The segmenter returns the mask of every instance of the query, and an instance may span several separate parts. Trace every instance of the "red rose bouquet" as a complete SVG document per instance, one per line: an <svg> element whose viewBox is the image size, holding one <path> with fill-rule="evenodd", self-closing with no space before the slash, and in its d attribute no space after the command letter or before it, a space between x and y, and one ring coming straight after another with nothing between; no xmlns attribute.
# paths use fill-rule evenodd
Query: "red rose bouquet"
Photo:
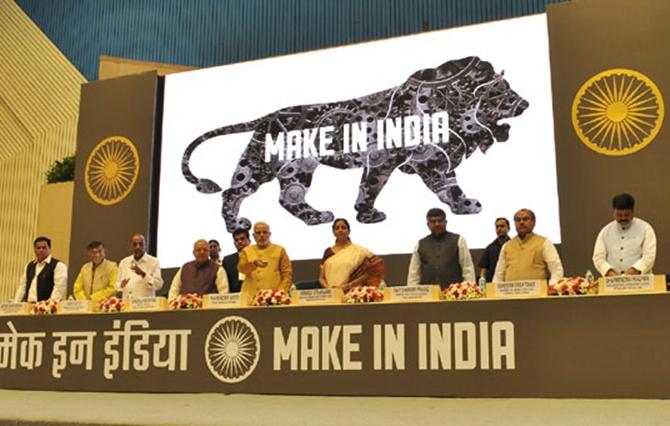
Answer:
<svg viewBox="0 0 670 426"><path fill-rule="evenodd" d="M54 300L49 299L42 301L36 302L31 304L30 309L30 315L51 315L57 313L58 306L58 302Z"/></svg>
<svg viewBox="0 0 670 426"><path fill-rule="evenodd" d="M124 300L113 296L108 298L100 300L97 306L97 311L106 313L121 312L124 308L125 304Z"/></svg>
<svg viewBox="0 0 670 426"><path fill-rule="evenodd" d="M372 286L359 286L353 288L345 294L345 302L352 304L365 303L382 302L384 299L384 295L383 291L376 287Z"/></svg>
<svg viewBox="0 0 670 426"><path fill-rule="evenodd" d="M169 307L171 310L188 309L198 309L202 308L203 304L203 300L200 296L195 293L189 294L181 294L174 298L169 301Z"/></svg>
<svg viewBox="0 0 670 426"><path fill-rule="evenodd" d="M252 306L270 306L289 305L291 302L289 295L286 291L282 290L267 289L265 290L259 290L256 294L252 299Z"/></svg>
<svg viewBox="0 0 670 426"><path fill-rule="evenodd" d="M582 277L568 277L559 279L555 284L549 284L548 290L548 294L552 296L577 295L596 294L598 293L598 287L597 282L594 282Z"/></svg>
<svg viewBox="0 0 670 426"><path fill-rule="evenodd" d="M478 284L466 281L459 283L453 283L443 290L442 294L444 299L449 301L458 300L458 301L467 300L479 299L484 297L484 293L482 289Z"/></svg>

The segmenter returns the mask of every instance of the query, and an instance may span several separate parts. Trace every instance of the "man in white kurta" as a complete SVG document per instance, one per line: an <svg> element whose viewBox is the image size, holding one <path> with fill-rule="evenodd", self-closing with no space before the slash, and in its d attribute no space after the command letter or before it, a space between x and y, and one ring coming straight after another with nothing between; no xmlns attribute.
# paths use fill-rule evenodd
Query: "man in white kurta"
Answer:
<svg viewBox="0 0 670 426"><path fill-rule="evenodd" d="M143 297L154 297L156 290L162 289L163 283L159 261L154 257L146 253L146 242L144 236L140 234L137 234L132 237L131 244L131 250L133 254L123 259L119 264L119 272L116 284L116 289L124 292L124 296Z"/></svg>
<svg viewBox="0 0 670 426"><path fill-rule="evenodd" d="M614 214L614 220L605 226L597 236L593 253L593 264L602 276L648 274L652 272L656 256L656 238L655 233L651 225L641 219L634 217L634 198L628 194L621 194L614 197L613 202Z"/></svg>

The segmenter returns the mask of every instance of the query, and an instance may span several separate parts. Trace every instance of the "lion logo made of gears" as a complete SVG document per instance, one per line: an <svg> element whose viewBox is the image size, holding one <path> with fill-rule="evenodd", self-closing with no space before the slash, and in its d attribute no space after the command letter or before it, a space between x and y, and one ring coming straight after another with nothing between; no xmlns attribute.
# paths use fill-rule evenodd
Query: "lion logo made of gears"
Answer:
<svg viewBox="0 0 670 426"><path fill-rule="evenodd" d="M202 193L218 193L223 189L211 180L194 177L189 166L190 156L199 145L214 137L244 132L254 132L233 173L230 187L223 192L222 214L228 231L251 227L249 219L238 217L241 201L257 191L259 187L275 178L280 182L280 206L310 226L332 221L335 217L331 211L319 211L305 201L316 166L322 164L341 169L364 168L355 205L358 222L375 223L385 220L386 215L374 207L375 201L395 168L405 173L419 175L427 187L456 214L476 214L483 208L478 200L467 197L457 183L455 168L478 148L484 153L495 143L508 140L510 126L498 122L521 114L530 104L511 89L503 75L495 72L491 64L475 56L446 62L438 67L416 71L405 83L393 88L358 98L328 103L287 107L250 122L224 126L205 133L194 140L184 151L181 167L184 177ZM424 143L391 150L377 148L376 121L410 115L421 116L447 110L449 117L449 141L437 144ZM333 155L286 160L273 156L269 162L265 161L265 134L277 135L288 130L312 129L333 125L332 141ZM367 151L343 153L343 125L354 122L367 123Z"/></svg>

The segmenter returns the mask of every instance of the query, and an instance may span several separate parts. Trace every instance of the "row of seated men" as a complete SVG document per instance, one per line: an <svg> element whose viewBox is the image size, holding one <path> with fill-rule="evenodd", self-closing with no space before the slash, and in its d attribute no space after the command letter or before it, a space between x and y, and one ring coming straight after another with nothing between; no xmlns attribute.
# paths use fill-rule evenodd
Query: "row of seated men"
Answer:
<svg viewBox="0 0 670 426"><path fill-rule="evenodd" d="M218 241L197 240L193 248L194 260L185 263L176 274L170 286L169 297L191 293L199 294L237 292L241 291L253 294L260 289L288 289L292 284L292 265L286 250L280 245L272 243L270 225L259 221L252 227L255 244L251 244L248 230L238 230L232 235L237 252L220 259ZM508 237L509 223L505 217L495 220L496 238L485 250L479 264L487 283L531 279L549 279L554 281L563 277L563 266L554 245L546 238L534 233L536 218L534 212L528 209L521 209L513 216L517 235L513 238ZM73 294L76 299L100 300L113 295L118 291L137 297L153 296L163 285L159 260L147 253L144 235L132 236L130 248L132 253L117 264L106 259L103 243L95 241L88 245L89 261L80 270L73 288ZM593 260L596 270L603 276L651 273L656 258L656 237L653 229L647 222L634 216L635 199L629 194L618 194L612 201L614 219L600 231L594 245ZM427 212L426 221L430 233L416 244L411 257L406 285L439 284L443 289L451 283L475 280L475 269L464 237L446 230L446 212L435 207ZM379 285L384 275L383 260L364 247L352 242L350 225L346 219L339 218L334 221L332 228L335 244L325 249L320 266L319 283L323 288L336 287L346 291L359 285ZM52 257L50 239L39 236L34 242L35 259L27 264L15 295L15 301L63 300L66 295L67 268L65 264Z"/></svg>

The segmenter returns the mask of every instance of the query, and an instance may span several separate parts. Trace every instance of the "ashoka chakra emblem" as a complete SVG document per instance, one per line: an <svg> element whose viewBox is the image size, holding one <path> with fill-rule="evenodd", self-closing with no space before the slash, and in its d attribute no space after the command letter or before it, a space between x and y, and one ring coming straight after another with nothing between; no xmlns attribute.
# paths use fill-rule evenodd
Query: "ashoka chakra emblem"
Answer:
<svg viewBox="0 0 670 426"><path fill-rule="evenodd" d="M124 199L134 188L139 172L139 156L136 148L130 140L121 136L112 136L101 141L92 151L87 160L84 175L85 186L90 197L96 202L103 205L113 205Z"/></svg>
<svg viewBox="0 0 670 426"><path fill-rule="evenodd" d="M580 140L589 148L599 153L612 156L621 156L634 153L644 148L652 142L662 126L664 115L664 103L660 91L651 79L637 71L619 68L604 71L594 76L584 83L575 96L572 108L572 120L575 131Z"/></svg>
<svg viewBox="0 0 670 426"><path fill-rule="evenodd" d="M210 372L219 380L226 383L237 383L246 379L255 369L260 356L260 341L254 326L244 318L237 316L229 316L219 321L210 329L205 342L205 359Z"/></svg>

